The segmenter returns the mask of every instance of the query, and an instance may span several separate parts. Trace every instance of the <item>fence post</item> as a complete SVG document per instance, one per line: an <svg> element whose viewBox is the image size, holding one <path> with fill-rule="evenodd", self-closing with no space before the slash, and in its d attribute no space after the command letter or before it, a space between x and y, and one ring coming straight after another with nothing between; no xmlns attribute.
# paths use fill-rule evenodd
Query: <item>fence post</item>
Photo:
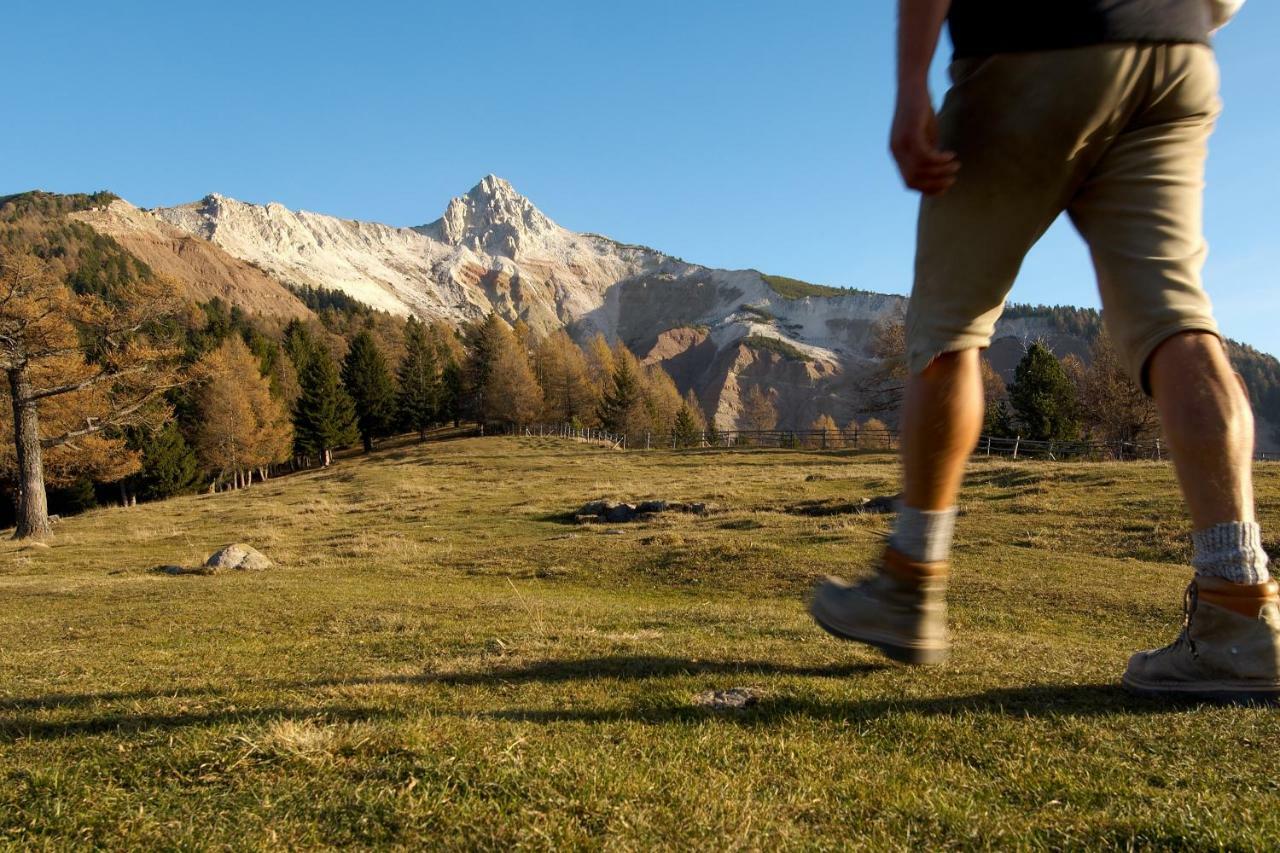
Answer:
<svg viewBox="0 0 1280 853"><path fill-rule="evenodd" d="M986 436L986 456L989 457L991 456L992 441L992 436Z"/></svg>
<svg viewBox="0 0 1280 853"><path fill-rule="evenodd" d="M1019 449L1021 438L1019 434L1015 439L1012 458L1015 460L1018 458Z"/></svg>
<svg viewBox="0 0 1280 853"><path fill-rule="evenodd" d="M1155 440L1156 456L1157 461L1162 461L1162 455L1161 440L1158 436Z"/></svg>
<svg viewBox="0 0 1280 853"><path fill-rule="evenodd" d="M860 427L855 426L854 431L854 449L857 450L860 448Z"/></svg>
<svg viewBox="0 0 1280 853"><path fill-rule="evenodd" d="M650 431L646 431L645 444L645 449L647 450L651 449L651 435Z"/></svg>

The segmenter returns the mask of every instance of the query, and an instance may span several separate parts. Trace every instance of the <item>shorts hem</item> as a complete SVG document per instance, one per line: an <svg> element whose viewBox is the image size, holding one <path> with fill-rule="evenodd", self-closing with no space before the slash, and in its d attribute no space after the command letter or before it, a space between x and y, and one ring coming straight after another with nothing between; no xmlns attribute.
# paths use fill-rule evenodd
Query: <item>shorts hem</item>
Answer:
<svg viewBox="0 0 1280 853"><path fill-rule="evenodd" d="M1144 337L1142 344L1137 348L1129 366L1130 374L1137 382L1143 393L1148 397L1153 396L1150 386L1148 372L1149 362L1156 350L1165 342L1176 335L1189 332L1202 332L1212 334L1221 341L1222 335L1216 323L1211 320L1188 320L1174 323L1163 327L1157 332Z"/></svg>
<svg viewBox="0 0 1280 853"><path fill-rule="evenodd" d="M989 337L964 337L949 340L936 345L932 344L910 351L907 360L908 374L913 375L918 375L928 368L930 364L942 355L974 349L987 349L990 345L991 341Z"/></svg>

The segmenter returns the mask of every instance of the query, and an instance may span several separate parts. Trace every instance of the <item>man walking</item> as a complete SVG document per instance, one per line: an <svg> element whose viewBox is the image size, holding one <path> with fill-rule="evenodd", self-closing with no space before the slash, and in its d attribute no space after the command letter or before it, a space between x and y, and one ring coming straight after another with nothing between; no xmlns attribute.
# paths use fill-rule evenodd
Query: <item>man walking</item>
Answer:
<svg viewBox="0 0 1280 853"><path fill-rule="evenodd" d="M903 421L904 492L893 532L874 575L854 586L829 577L816 588L810 613L832 635L877 646L893 659L920 664L941 662L948 651L945 598L956 497L984 415L978 351L987 346L1024 255L1064 210L1091 250L1110 336L1135 380L1154 397L1193 525L1195 575L1188 590L1185 629L1169 647L1132 656L1122 682L1128 689L1146 694L1229 700L1280 699L1280 608L1255 517L1251 473L1254 438L1250 404L1225 354L1200 277L1207 248L1202 233L1202 193L1207 141L1219 109L1217 67L1208 38L1233 3L1195 0L900 0L898 91L891 146L906 185L922 193L914 285L906 322L909 379ZM945 19L955 46L951 89L935 117L926 77Z"/></svg>

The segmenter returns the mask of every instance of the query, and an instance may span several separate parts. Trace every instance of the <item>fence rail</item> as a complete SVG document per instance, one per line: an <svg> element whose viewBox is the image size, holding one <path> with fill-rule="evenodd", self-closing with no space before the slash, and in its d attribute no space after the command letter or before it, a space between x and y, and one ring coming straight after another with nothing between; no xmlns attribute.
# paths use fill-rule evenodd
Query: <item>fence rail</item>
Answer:
<svg viewBox="0 0 1280 853"><path fill-rule="evenodd" d="M900 443L898 432L888 429L800 430L732 430L704 432L696 436L681 437L672 433L645 433L631 437L599 429L543 425L523 428L523 435L551 436L608 446L619 449L696 449L777 448L831 450L898 450ZM1167 446L1159 438L1149 442L1038 441L1014 437L981 436L975 448L974 455L1007 457L1015 459L1070 460L1075 461L1168 460L1170 456ZM1255 454L1256 461L1280 461L1280 453L1262 451Z"/></svg>

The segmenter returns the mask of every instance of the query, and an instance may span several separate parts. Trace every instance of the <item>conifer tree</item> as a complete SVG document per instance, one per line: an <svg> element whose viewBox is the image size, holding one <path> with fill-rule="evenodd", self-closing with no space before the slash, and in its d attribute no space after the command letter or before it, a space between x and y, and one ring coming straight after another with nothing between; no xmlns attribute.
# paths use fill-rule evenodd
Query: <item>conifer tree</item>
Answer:
<svg viewBox="0 0 1280 853"><path fill-rule="evenodd" d="M1079 436L1079 425L1076 412L1075 389L1062 364L1042 342L1037 341L1031 345L1015 370L1015 381L1009 388L1009 397L1021 437L1034 440L1072 440Z"/></svg>
<svg viewBox="0 0 1280 853"><path fill-rule="evenodd" d="M340 382L337 369L327 352L317 348L310 353L300 374L301 394L294 408L295 451L299 456L317 458L324 467L330 463L332 450L350 445L358 439L354 404Z"/></svg>
<svg viewBox="0 0 1280 853"><path fill-rule="evenodd" d="M678 414L685 404L674 382L662 367L655 365L648 365L642 372L642 387L648 421L646 427L656 434L669 435L673 432Z"/></svg>
<svg viewBox="0 0 1280 853"><path fill-rule="evenodd" d="M179 307L172 285L148 275L131 282L127 293L107 283L100 288L73 289L61 278L56 258L0 249L0 369L6 378L7 425L18 493L15 539L41 538L51 533L47 507L46 472L52 482L58 462L113 469L106 481L116 481L137 470L137 455L127 450L117 431L131 426L158 425L169 413L162 394L183 382L176 365L181 351L167 337Z"/></svg>
<svg viewBox="0 0 1280 853"><path fill-rule="evenodd" d="M684 405L688 408L693 421L699 432L704 432L707 427L707 421L700 401L691 387L686 393L684 399Z"/></svg>
<svg viewBox="0 0 1280 853"><path fill-rule="evenodd" d="M827 449L838 449L844 445L836 423L830 414L821 414L812 424L810 429L819 434L812 437L809 441L810 446Z"/></svg>
<svg viewBox="0 0 1280 853"><path fill-rule="evenodd" d="M372 450L374 440L389 434L393 427L396 414L396 391L385 358L369 332L363 330L353 340L343 363L342 377L345 387L355 406L358 427L366 454Z"/></svg>
<svg viewBox="0 0 1280 853"><path fill-rule="evenodd" d="M485 420L519 426L531 423L537 418L543 407L543 396L533 371L528 352L514 332L499 319L490 339L492 346L492 364L489 370L483 395Z"/></svg>
<svg viewBox="0 0 1280 853"><path fill-rule="evenodd" d="M558 330L540 342L537 351L537 359L540 366L539 378L544 394L544 419L549 423L585 426L593 425L598 398L596 389L591 379L586 360L581 350L563 330Z"/></svg>
<svg viewBox="0 0 1280 853"><path fill-rule="evenodd" d="M450 359L446 361L441 372L441 395L439 407L439 416L441 420L452 422L455 427L459 426L463 415L466 390L465 372L461 362Z"/></svg>
<svg viewBox="0 0 1280 853"><path fill-rule="evenodd" d="M744 402L743 413L743 418L746 430L763 432L773 430L777 423L778 413L769 395L763 391L759 385L754 385L750 389Z"/></svg>
<svg viewBox="0 0 1280 853"><path fill-rule="evenodd" d="M987 436L1000 437L1013 436L1008 400L1008 389L1004 381L985 358L980 358L980 364L984 396L984 414L982 434Z"/></svg>
<svg viewBox="0 0 1280 853"><path fill-rule="evenodd" d="M490 389L495 360L502 343L502 333L510 331L496 313L491 312L483 321L470 325L466 330L467 349L468 355L465 371L466 405L467 414L483 423L488 417L489 405L485 395Z"/></svg>
<svg viewBox="0 0 1280 853"><path fill-rule="evenodd" d="M420 439L425 439L427 431L441 416L442 379L438 364L436 348L421 323L413 317L406 324L405 340L406 352L398 370L399 390L398 405L400 421L405 428L418 432Z"/></svg>
<svg viewBox="0 0 1280 853"><path fill-rule="evenodd" d="M288 455L291 436L290 420L282 402L270 394L269 381L259 373L259 364L238 335L232 335L200 361L196 369L203 382L196 396L199 418L196 434L196 449L203 464L216 474L218 481L229 481L235 487L250 484L253 470L261 470Z"/></svg>
<svg viewBox="0 0 1280 853"><path fill-rule="evenodd" d="M319 348L318 344L307 324L300 320L294 319L286 326L284 334L284 349L293 365L296 374L301 374L309 356Z"/></svg>
<svg viewBox="0 0 1280 853"><path fill-rule="evenodd" d="M613 371L610 383L602 397L599 409L599 418L605 429L616 434L625 434L632 420L636 407L642 405L642 392L638 375L633 365L634 359L629 358L614 359Z"/></svg>
<svg viewBox="0 0 1280 853"><path fill-rule="evenodd" d="M702 431L697 424L692 412L687 404L683 404L677 414L673 428L673 441L676 446L681 448L694 447L700 443L702 436Z"/></svg>
<svg viewBox="0 0 1280 853"><path fill-rule="evenodd" d="M183 494L195 489L200 477L199 463L194 451L187 443L176 423L169 422L157 430L135 430L130 443L141 454L141 470L131 480L130 487L136 495L144 500L158 500Z"/></svg>
<svg viewBox="0 0 1280 853"><path fill-rule="evenodd" d="M602 398L604 394L613 383L614 363L614 354L607 341L601 333L597 333L587 343L584 354L590 380L595 387L597 399Z"/></svg>

